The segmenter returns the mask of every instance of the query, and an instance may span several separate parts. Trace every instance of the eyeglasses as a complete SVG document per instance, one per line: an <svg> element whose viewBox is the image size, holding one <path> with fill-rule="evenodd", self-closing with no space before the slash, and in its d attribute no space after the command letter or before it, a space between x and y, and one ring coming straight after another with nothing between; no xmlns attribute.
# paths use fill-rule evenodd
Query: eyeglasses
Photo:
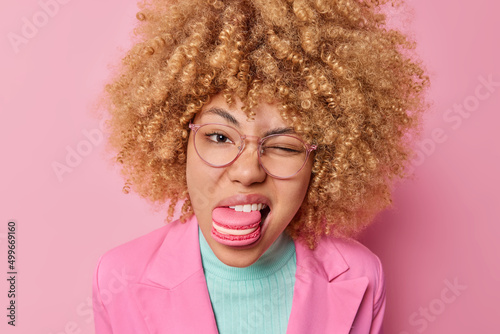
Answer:
<svg viewBox="0 0 500 334"><path fill-rule="evenodd" d="M267 174L278 179L287 179L292 177L299 173L306 163L311 151L315 150L317 146L308 144L299 138L292 135L284 134L273 134L262 138L255 136L243 135L237 130L231 126L215 123L209 123L205 124L189 124L189 128L194 132L194 147L199 157L208 165L214 167L225 167L231 165L242 153L245 147L246 140L250 138L257 139L258 149L258 159L260 164Z"/></svg>

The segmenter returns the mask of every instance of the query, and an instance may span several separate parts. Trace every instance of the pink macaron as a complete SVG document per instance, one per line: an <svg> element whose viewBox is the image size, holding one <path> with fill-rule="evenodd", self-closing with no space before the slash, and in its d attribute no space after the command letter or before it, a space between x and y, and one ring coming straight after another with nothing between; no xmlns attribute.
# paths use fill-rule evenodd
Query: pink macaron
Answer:
<svg viewBox="0 0 500 334"><path fill-rule="evenodd" d="M245 246L253 243L259 239L261 235L261 228L260 224L261 220L261 214L259 211L243 212L226 207L219 207L213 210L212 215L213 224L211 232L212 237L217 241L222 244L230 246Z"/></svg>

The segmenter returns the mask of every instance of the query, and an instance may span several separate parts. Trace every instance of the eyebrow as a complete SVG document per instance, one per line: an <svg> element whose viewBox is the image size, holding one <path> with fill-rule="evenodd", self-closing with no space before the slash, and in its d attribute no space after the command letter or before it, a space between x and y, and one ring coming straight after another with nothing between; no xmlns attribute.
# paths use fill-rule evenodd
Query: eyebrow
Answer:
<svg viewBox="0 0 500 334"><path fill-rule="evenodd" d="M232 124L238 127L240 127L240 123L227 111L221 108L213 107L205 111L205 113L209 113L217 115L223 118ZM290 127L280 127L278 128L271 129L267 131L266 131L262 137L265 137L270 135L287 134L295 134L294 128Z"/></svg>
<svg viewBox="0 0 500 334"><path fill-rule="evenodd" d="M221 116L222 117L232 124L239 127L240 125L238 121L228 112L226 110L219 108L213 107L207 110L206 109L206 113L209 113Z"/></svg>
<svg viewBox="0 0 500 334"><path fill-rule="evenodd" d="M284 127L280 128L277 128L269 130L264 133L263 137L266 137L270 135L287 134L295 134L295 132L293 128L291 127Z"/></svg>

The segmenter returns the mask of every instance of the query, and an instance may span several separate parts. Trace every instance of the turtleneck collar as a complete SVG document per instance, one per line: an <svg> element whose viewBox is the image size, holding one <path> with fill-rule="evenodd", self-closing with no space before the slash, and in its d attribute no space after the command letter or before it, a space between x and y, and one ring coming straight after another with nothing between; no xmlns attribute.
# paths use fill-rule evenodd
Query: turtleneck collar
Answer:
<svg viewBox="0 0 500 334"><path fill-rule="evenodd" d="M224 279L236 281L241 280L250 280L259 279L271 275L282 268L288 262L292 256L295 256L295 246L293 240L287 234L282 233L263 255L253 264L244 268L232 267L225 264L217 258L208 244L199 229L199 239L202 262L203 267L205 271L211 274Z"/></svg>

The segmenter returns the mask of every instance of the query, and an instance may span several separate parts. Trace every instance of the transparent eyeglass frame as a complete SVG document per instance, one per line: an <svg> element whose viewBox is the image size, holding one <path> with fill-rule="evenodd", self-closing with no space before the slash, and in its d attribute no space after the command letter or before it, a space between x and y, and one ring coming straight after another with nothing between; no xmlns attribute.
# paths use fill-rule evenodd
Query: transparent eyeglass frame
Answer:
<svg viewBox="0 0 500 334"><path fill-rule="evenodd" d="M196 124L190 123L189 127L194 133L193 140L195 149L197 154L204 163L212 167L217 168L227 167L235 162L243 152L245 148L247 139L253 139L257 140L258 148L258 160L260 165L267 174L272 177L278 179L288 179L293 177L299 173L304 167L312 151L316 150L317 145L312 145L305 142L300 138L289 134L274 134L264 137L254 136L241 134L237 129L229 125L217 123L212 123ZM263 164L261 159L262 151L262 144L271 137L284 136L293 138L301 142L305 148L306 154L302 165L294 174L283 177L272 174ZM215 125L229 128L233 130L238 134L242 144L238 147L239 149L238 153L232 161L221 165L216 165L209 162L204 159L198 150L196 143L196 135L199 129L208 125Z"/></svg>

